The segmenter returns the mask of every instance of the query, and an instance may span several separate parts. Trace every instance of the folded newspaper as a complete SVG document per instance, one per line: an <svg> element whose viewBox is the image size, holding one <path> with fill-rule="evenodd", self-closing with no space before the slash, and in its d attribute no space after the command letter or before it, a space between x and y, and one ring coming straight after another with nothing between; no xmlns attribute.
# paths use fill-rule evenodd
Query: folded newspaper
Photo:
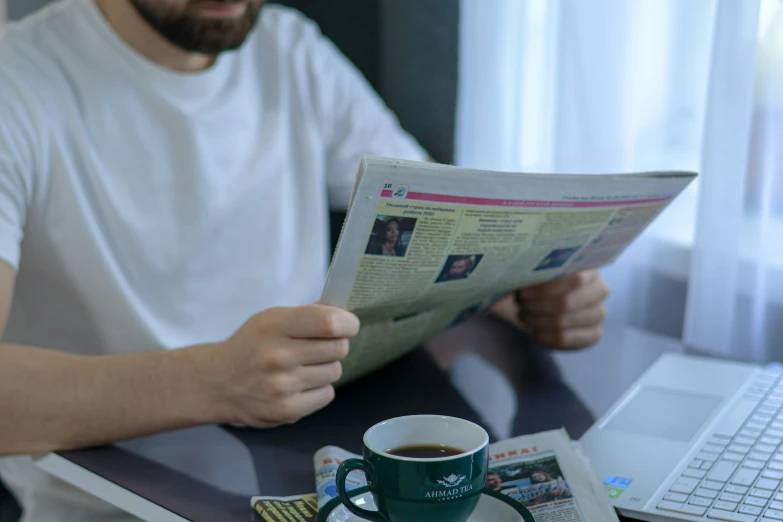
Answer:
<svg viewBox="0 0 783 522"><path fill-rule="evenodd" d="M348 212L320 301L355 312L363 322L359 335L351 341L350 355L343 361L343 376L338 385L347 383L394 360L451 325L472 316L512 290L611 263L671 201L697 176L689 171L593 175L527 174L476 170L436 164L366 156L361 159Z"/></svg>
<svg viewBox="0 0 783 522"><path fill-rule="evenodd" d="M536 522L619 522L606 490L576 442L572 442L564 429L510 439L490 445L490 458L487 486L520 502L531 512ZM317 451L314 457L314 465L316 493L290 497L253 497L250 504L264 522L315 522L319 508L337 496L335 476L339 462L358 456L338 447L328 446ZM330 522L344 522L357 519L341 505L331 515ZM348 491L366 485L364 475L356 471L349 476Z"/></svg>

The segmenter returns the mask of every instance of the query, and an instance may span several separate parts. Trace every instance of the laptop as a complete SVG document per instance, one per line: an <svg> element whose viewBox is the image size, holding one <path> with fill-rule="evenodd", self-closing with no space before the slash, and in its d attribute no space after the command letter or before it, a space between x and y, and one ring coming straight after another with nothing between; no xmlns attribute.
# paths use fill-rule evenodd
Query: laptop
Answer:
<svg viewBox="0 0 783 522"><path fill-rule="evenodd" d="M648 522L690 521L783 522L783 378L783 365L764 366L679 355L665 355L657 361L583 437L580 442L621 515Z"/></svg>

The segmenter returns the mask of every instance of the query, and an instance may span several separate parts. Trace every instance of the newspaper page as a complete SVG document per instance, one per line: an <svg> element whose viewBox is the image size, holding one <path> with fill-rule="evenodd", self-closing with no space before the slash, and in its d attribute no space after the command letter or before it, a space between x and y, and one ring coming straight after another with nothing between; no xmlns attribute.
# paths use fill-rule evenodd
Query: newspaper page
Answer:
<svg viewBox="0 0 783 522"><path fill-rule="evenodd" d="M516 438L491 445L490 459L487 486L520 502L531 512L537 522L566 522L619 521L606 492L586 459L564 429Z"/></svg>
<svg viewBox="0 0 783 522"><path fill-rule="evenodd" d="M428 163L363 156L350 206L320 301L354 311L362 321L361 333L352 341L350 354L343 364L342 384L378 368L426 341L448 326L486 308L488 304L512 290L551 280L565 274L600 267L613 262L655 217L692 181L696 173L680 172L592 175L548 175L482 171Z"/></svg>
<svg viewBox="0 0 783 522"><path fill-rule="evenodd" d="M522 503L533 515L536 522L619 522L606 491L576 442L571 441L565 430L556 430L533 435L518 437L490 445L490 460L486 487L496 490ZM328 446L317 451L314 457L316 494L285 498L253 497L250 504L262 517L265 522L315 522L317 513L314 507L320 508L337 496L336 483L336 469L343 460L360 457L338 447ZM367 485L361 471L348 475L347 491ZM341 505L330 515L333 522L345 522L356 518ZM306 510L301 508L303 502L307 504Z"/></svg>

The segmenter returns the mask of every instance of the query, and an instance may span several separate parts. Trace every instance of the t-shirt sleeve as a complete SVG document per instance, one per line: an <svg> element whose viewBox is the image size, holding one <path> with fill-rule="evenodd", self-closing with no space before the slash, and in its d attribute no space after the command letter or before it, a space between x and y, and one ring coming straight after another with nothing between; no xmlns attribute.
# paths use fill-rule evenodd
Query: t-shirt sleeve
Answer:
<svg viewBox="0 0 783 522"><path fill-rule="evenodd" d="M334 44L318 32L312 43L313 81L325 144L327 148L327 181L331 206L335 209L346 209L357 172L359 156L364 154L423 161L429 156L412 136L402 129L397 118L354 65L338 50Z"/></svg>
<svg viewBox="0 0 783 522"><path fill-rule="evenodd" d="M0 75L0 259L18 270L21 253L21 245L32 188L33 157L34 157L32 145L35 141L35 134L24 98L10 83Z"/></svg>

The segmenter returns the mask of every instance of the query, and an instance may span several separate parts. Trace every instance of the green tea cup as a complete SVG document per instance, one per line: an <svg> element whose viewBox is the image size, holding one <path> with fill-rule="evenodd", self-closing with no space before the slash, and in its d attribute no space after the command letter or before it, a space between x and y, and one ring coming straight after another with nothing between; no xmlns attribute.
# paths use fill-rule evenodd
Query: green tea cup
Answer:
<svg viewBox="0 0 783 522"><path fill-rule="evenodd" d="M363 441L363 459L349 459L341 463L337 472L337 489L340 500L351 513L374 522L466 522L478 504L487 476L489 436L484 429L473 423L459 418L431 415L417 415L391 419L375 425L365 433ZM361 470L365 472L369 489L379 510L368 510L353 503L349 497L346 488L346 476L353 470ZM401 447L442 447L456 449L461 453L432 457L412 457L393 454Z"/></svg>

